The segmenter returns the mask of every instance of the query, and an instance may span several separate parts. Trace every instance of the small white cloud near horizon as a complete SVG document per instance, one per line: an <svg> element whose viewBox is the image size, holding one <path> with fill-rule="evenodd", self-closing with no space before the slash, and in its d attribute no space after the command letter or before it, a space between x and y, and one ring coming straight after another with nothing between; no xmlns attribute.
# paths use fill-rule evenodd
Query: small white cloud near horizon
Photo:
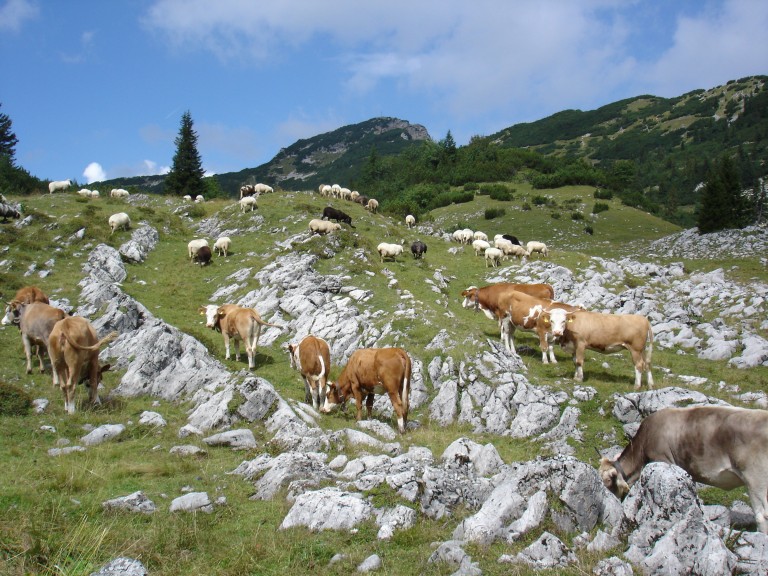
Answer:
<svg viewBox="0 0 768 576"><path fill-rule="evenodd" d="M106 173L102 167L98 162L92 162L83 170L83 175L86 179L87 183L90 184L94 182L102 181L106 179Z"/></svg>
<svg viewBox="0 0 768 576"><path fill-rule="evenodd" d="M162 175L166 174L171 171L169 166L160 166L154 161L145 159L143 162L145 168L145 172L138 175Z"/></svg>

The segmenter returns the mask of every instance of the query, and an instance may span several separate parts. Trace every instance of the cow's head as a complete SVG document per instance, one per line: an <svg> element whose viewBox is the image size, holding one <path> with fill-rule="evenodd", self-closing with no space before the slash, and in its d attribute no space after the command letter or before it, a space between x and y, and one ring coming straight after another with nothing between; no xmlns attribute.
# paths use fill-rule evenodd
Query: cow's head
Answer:
<svg viewBox="0 0 768 576"><path fill-rule="evenodd" d="M300 370L300 362L298 356L299 349L299 345L290 343L287 347L287 350L289 354L290 366L293 370L294 369Z"/></svg>
<svg viewBox="0 0 768 576"><path fill-rule="evenodd" d="M630 490L620 466L617 461L613 461L606 457L601 457L598 473L605 487L622 501Z"/></svg>
<svg viewBox="0 0 768 576"><path fill-rule="evenodd" d="M320 409L320 413L331 413L339 404L342 408L342 410L346 410L346 402L349 391L349 386L344 386L339 383L328 380L326 388L325 402Z"/></svg>
<svg viewBox="0 0 768 576"><path fill-rule="evenodd" d="M545 325L548 332L550 332L555 338L563 336L568 323L572 322L572 313L560 308L553 308L553 309L542 312L541 319Z"/></svg>
<svg viewBox="0 0 768 576"><path fill-rule="evenodd" d="M198 311L202 315L206 317L206 327L213 329L216 329L219 324L220 320L218 313L220 307L216 305L207 304L209 305L200 306Z"/></svg>
<svg viewBox="0 0 768 576"><path fill-rule="evenodd" d="M19 325L23 307L24 306L20 301L14 300L7 303L5 313L0 323L3 325Z"/></svg>
<svg viewBox="0 0 768 576"><path fill-rule="evenodd" d="M464 299L462 303L462 308L468 308L477 306L477 287L471 286L461 292L461 295Z"/></svg>

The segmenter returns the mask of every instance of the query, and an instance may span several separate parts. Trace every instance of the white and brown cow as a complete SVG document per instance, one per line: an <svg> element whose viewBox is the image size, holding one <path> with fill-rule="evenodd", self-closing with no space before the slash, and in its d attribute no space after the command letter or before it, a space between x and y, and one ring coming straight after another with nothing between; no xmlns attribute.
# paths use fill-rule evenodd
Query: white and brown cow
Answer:
<svg viewBox="0 0 768 576"><path fill-rule="evenodd" d="M623 498L639 477L643 467L650 462L665 462L679 466L691 475L694 481L727 490L744 485L747 489L759 530L768 533L768 411L724 406L699 406L684 408L663 408L644 419L633 439L616 459L600 458L599 474L605 486L619 498Z"/></svg>
<svg viewBox="0 0 768 576"><path fill-rule="evenodd" d="M89 388L89 400L92 405L99 404L98 389L102 373L110 369L110 365L100 366L98 359L100 347L118 337L115 331L99 339L94 328L87 320L81 317L71 316L63 319L55 324L49 338L49 349L54 370L57 374L64 397L65 411L70 414L75 413L75 395L76 385L82 380L86 380Z"/></svg>
<svg viewBox="0 0 768 576"><path fill-rule="evenodd" d="M630 351L635 369L635 389L640 389L643 371L645 372L648 387L653 388L651 366L653 343L653 332L649 321L645 316L630 314L606 314L581 310L573 311L553 309L540 315L540 322L566 352L572 353L576 369L574 377L576 381L583 381L583 367L585 350L589 349L602 353L612 353L625 348Z"/></svg>
<svg viewBox="0 0 768 576"><path fill-rule="evenodd" d="M43 350L47 351L50 357L49 344L49 337L53 328L56 323L66 317L66 312L42 302L23 303L15 300L8 304L2 324L16 324L20 330L26 358L26 374L32 374L32 357L33 347L38 358L40 374L44 372ZM52 370L53 375L52 380L54 385L59 384L58 377L56 371Z"/></svg>
<svg viewBox="0 0 768 576"><path fill-rule="evenodd" d="M552 286L548 284L523 284L500 283L478 288L470 287L461 293L464 298L462 306L483 311L487 318L498 321L502 342L509 352L516 353L513 337L516 329L536 332L539 336L543 363L556 363L553 347L549 341L545 330L538 325L537 321L544 308L560 307L570 310L577 309L567 304L555 302L551 299L554 293Z"/></svg>
<svg viewBox="0 0 768 576"><path fill-rule="evenodd" d="M224 340L226 358L230 360L230 340L234 340L235 360L239 362L240 356L239 342L243 341L248 361L249 369L253 369L255 365L255 357L262 326L282 328L282 326L263 321L257 311L252 308L246 308L231 304L220 305L206 305L199 308L200 314L206 316L206 326L221 332Z"/></svg>
<svg viewBox="0 0 768 576"><path fill-rule="evenodd" d="M371 415L375 394L388 394L397 418L399 433L405 433L409 406L409 396L411 383L412 365L408 354L402 348L366 348L356 350L341 373L336 383L330 383L322 413L329 413L338 405L343 405L350 396L354 397L356 404L356 420L360 420L362 416L362 403L365 396L368 420Z"/></svg>
<svg viewBox="0 0 768 576"><path fill-rule="evenodd" d="M291 367L301 373L305 386L305 402L312 402L314 409L318 410L326 395L326 389L331 367L330 349L326 341L311 334L306 336L298 344L289 344L288 349Z"/></svg>

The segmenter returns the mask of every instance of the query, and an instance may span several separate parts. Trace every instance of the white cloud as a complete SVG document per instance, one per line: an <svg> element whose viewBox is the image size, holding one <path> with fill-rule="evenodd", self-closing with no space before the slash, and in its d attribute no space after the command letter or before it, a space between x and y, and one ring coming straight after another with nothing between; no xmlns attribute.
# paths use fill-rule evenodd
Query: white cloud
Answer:
<svg viewBox="0 0 768 576"><path fill-rule="evenodd" d="M19 31L25 21L36 17L39 13L39 9L35 3L28 0L7 0L0 8L0 30L15 31Z"/></svg>
<svg viewBox="0 0 768 576"><path fill-rule="evenodd" d="M88 184L105 180L107 175L101 165L97 162L92 162L83 170L83 176L85 177Z"/></svg>
<svg viewBox="0 0 768 576"><path fill-rule="evenodd" d="M144 160L143 162L144 170L136 175L159 175L166 174L171 171L169 166L160 166L155 162L151 160Z"/></svg>

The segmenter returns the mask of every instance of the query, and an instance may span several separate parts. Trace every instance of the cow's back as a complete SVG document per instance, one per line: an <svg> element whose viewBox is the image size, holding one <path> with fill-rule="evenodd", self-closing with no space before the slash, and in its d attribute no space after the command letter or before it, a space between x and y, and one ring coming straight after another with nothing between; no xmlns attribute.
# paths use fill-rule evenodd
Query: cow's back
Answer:
<svg viewBox="0 0 768 576"><path fill-rule="evenodd" d="M26 305L20 319L19 327L22 333L35 340L46 341L48 338L55 324L66 317L66 313L62 310L41 302L35 302Z"/></svg>
<svg viewBox="0 0 768 576"><path fill-rule="evenodd" d="M406 377L409 381L411 377L411 360L403 348L383 348L377 350L374 359L374 367L376 375L381 378L386 374L396 376L401 383Z"/></svg>
<svg viewBox="0 0 768 576"><path fill-rule="evenodd" d="M308 335L299 343L299 351L301 368L304 373L316 375L324 372L326 376L329 374L331 364L329 347L325 341L312 335ZM323 367L320 362L321 357L324 364Z"/></svg>
<svg viewBox="0 0 768 576"><path fill-rule="evenodd" d="M650 323L645 316L634 314L607 314L582 310L574 311L566 328L565 335L567 339L584 338L587 342L596 346L627 345L640 349L644 347L646 341L652 336Z"/></svg>

